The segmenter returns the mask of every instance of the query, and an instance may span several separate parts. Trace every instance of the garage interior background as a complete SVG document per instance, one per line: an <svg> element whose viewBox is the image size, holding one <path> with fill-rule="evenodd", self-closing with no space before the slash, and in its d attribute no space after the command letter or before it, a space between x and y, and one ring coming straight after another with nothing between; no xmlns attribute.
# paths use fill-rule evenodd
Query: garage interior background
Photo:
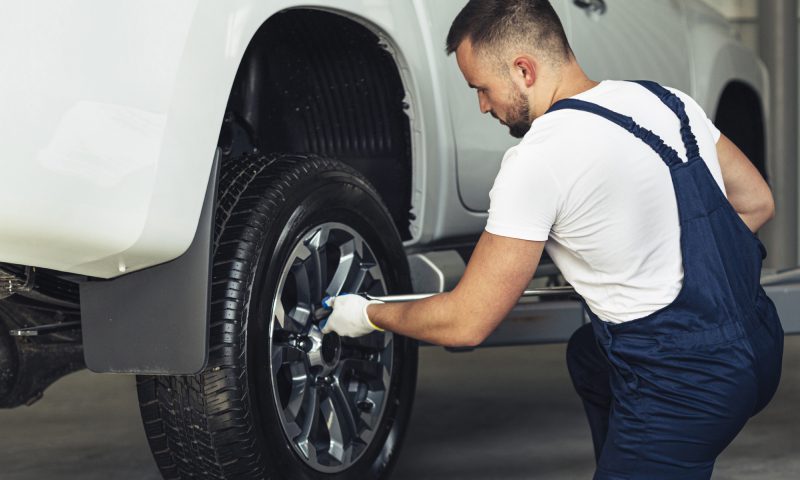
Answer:
<svg viewBox="0 0 800 480"><path fill-rule="evenodd" d="M799 67L798 60L798 20L790 12L797 10L797 0L710 0L702 1L719 11L730 21L734 35L738 36L742 43L760 56L766 65L770 75L769 89L770 93L767 148L767 175L778 207L775 219L762 231L762 238L771 254L770 259L765 264L766 268L792 265L797 265L800 254L798 247L798 215L800 199L797 192L797 186L800 182L798 167L799 146L797 141L799 104L798 89Z"/></svg>
<svg viewBox="0 0 800 480"><path fill-rule="evenodd" d="M734 26L737 34L742 42L747 46L756 51L758 50L758 0L703 0L709 5L721 12Z"/></svg>

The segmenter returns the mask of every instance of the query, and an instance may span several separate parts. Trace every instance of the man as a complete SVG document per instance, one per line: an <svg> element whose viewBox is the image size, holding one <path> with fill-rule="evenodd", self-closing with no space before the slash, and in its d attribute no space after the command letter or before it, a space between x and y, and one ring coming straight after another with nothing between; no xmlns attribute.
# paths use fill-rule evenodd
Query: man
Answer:
<svg viewBox="0 0 800 480"><path fill-rule="evenodd" d="M444 346L478 346L508 314L529 282L545 248L568 281L584 299L591 322L575 332L568 346L568 367L589 419L598 464L595 479L709 479L716 457L774 393L779 378L783 336L775 310L758 283L763 247L753 234L774 215L770 189L743 153L713 126L699 106L688 95L648 82L592 81L575 59L556 13L546 0L471 0L454 21L446 42L469 85L477 91L481 112L492 114L522 141L506 153L492 190L489 219L461 280L454 291L406 304L376 304L354 294L330 299L333 310L322 331L357 337L381 328Z"/></svg>

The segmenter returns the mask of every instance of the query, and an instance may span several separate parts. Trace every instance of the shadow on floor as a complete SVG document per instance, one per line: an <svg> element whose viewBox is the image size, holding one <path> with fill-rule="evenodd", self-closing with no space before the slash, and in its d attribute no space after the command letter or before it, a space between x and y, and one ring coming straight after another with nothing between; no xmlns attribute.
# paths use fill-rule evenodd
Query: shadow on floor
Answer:
<svg viewBox="0 0 800 480"><path fill-rule="evenodd" d="M435 347L421 348L418 392L406 442L392 480L590 479L593 469L592 448L580 403L572 389L564 362L564 344L540 346L495 348L466 353L450 353ZM0 477L4 480L56 479L61 480L160 480L147 446L139 418L133 376L99 375L84 371L66 377L46 392L43 400L31 407L0 411ZM783 381L774 401L752 421L718 460L714 480L792 480L800 478L800 415L796 409L800 401L800 337L787 337Z"/></svg>

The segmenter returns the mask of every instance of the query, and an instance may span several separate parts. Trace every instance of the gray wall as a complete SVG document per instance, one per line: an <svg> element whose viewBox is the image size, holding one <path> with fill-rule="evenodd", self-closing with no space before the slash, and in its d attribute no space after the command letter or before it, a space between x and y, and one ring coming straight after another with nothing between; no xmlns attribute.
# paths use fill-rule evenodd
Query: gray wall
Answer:
<svg viewBox="0 0 800 480"><path fill-rule="evenodd" d="M741 41L756 52L758 47L757 0L692 0L695 1L703 1L718 10L733 23Z"/></svg>

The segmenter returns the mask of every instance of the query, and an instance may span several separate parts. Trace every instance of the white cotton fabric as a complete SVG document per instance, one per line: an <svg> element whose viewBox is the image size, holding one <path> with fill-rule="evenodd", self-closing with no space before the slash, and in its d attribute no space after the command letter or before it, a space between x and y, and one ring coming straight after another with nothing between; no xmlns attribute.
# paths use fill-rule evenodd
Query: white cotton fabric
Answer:
<svg viewBox="0 0 800 480"><path fill-rule="evenodd" d="M521 143L506 152L490 195L490 207L486 230L492 234L528 240L547 241L545 248L566 279L585 300L592 311L605 321L619 323L643 317L672 303L681 288L683 275L677 205L668 168L650 147L619 126L595 114L567 109L549 113L536 119ZM597 104L632 118L640 125L656 133L686 161L685 149L681 140L679 120L672 111L647 89L632 82L605 80L595 87L572 97ZM683 100L701 155L721 189L725 192L716 150L720 133L698 104L685 93L669 89Z"/></svg>
<svg viewBox="0 0 800 480"><path fill-rule="evenodd" d="M367 307L372 304L380 304L384 302L376 300L369 300L357 294L344 294L333 297L326 297L323 301L324 306L332 309L331 314L325 319L321 325L321 330L324 335L335 331L339 336L353 337L359 337L377 331L384 331L372 323L367 314Z"/></svg>

